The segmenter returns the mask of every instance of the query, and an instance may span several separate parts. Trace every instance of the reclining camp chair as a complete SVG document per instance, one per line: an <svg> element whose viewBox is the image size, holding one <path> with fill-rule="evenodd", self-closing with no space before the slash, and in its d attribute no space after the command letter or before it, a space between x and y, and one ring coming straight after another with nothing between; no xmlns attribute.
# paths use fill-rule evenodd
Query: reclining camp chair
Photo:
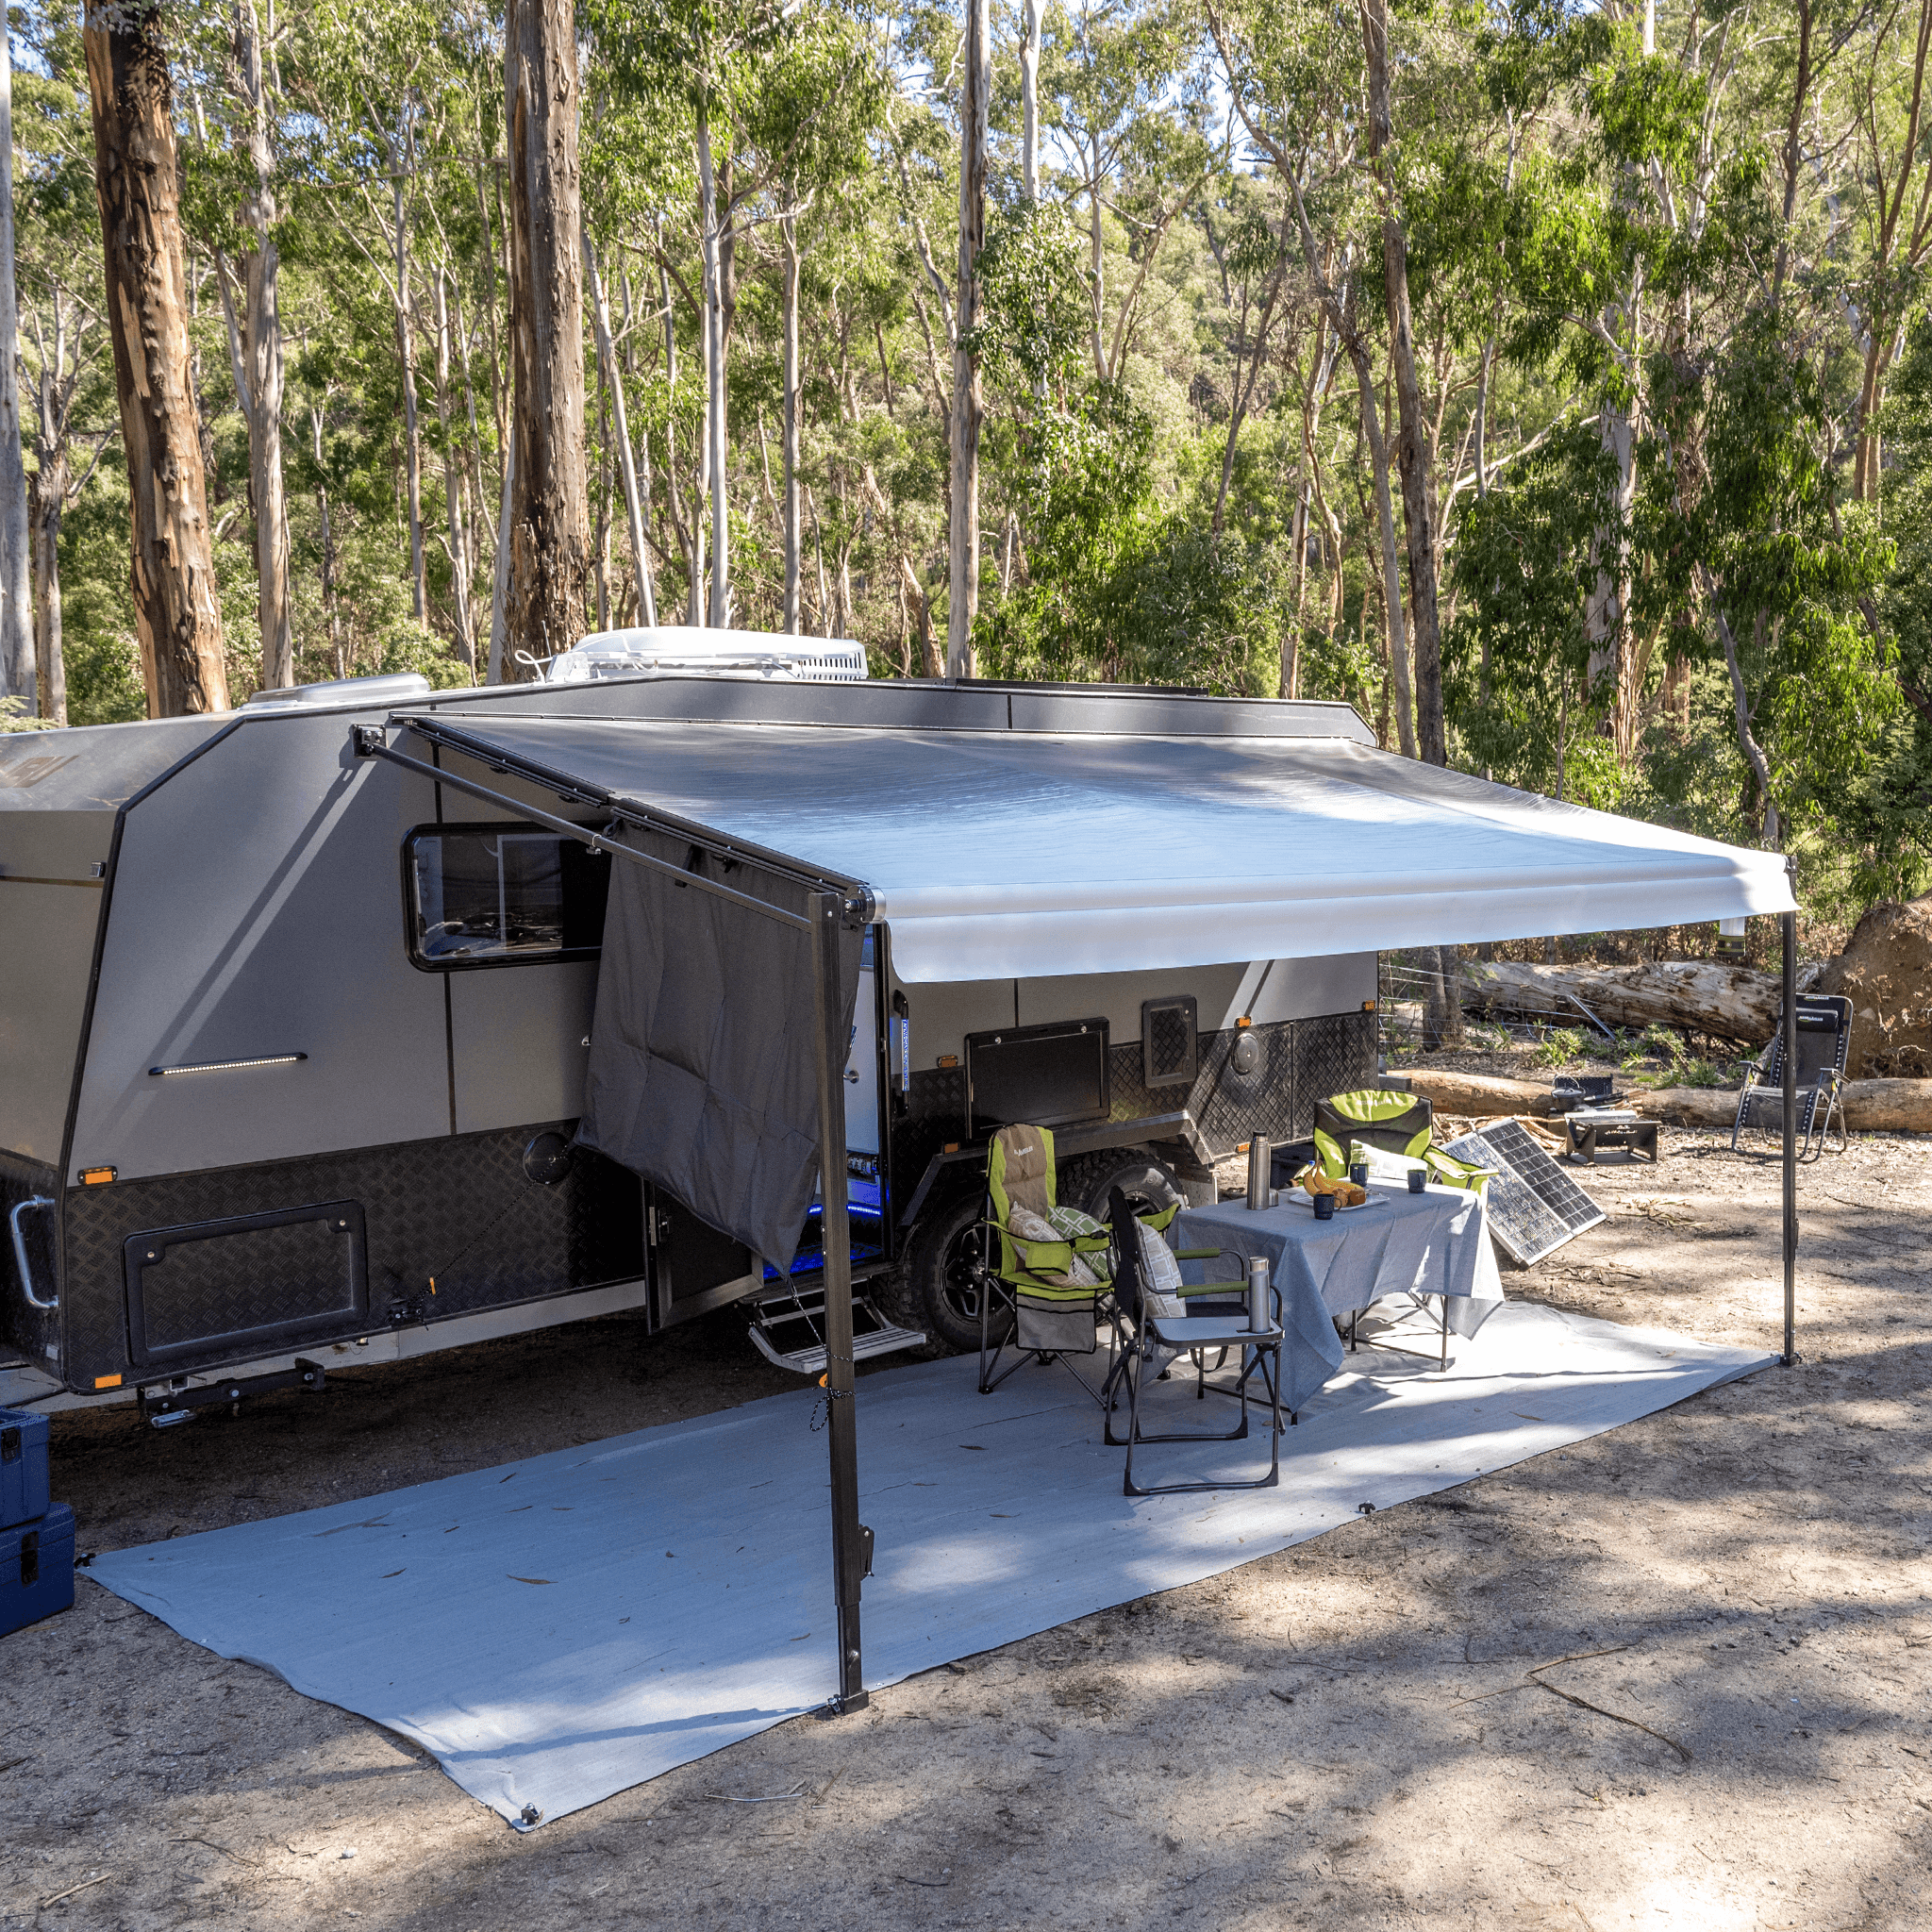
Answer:
<svg viewBox="0 0 1932 1932"><path fill-rule="evenodd" d="M1392 1090L1370 1088L1339 1094L1316 1101L1313 1137L1317 1161L1327 1177L1339 1178L1349 1171L1351 1147L1356 1142L1425 1164L1437 1183L1481 1192L1491 1174L1433 1144L1433 1106L1428 1097Z"/></svg>
<svg viewBox="0 0 1932 1932"><path fill-rule="evenodd" d="M1057 1203L1054 1137L1046 1128L1017 1124L999 1129L989 1148L986 1224L996 1239L984 1267L979 1296L981 1322L979 1392L990 1393L1029 1357L1044 1364L1064 1356L1097 1354L1099 1324L1106 1320L1113 1331L1110 1357L1124 1340L1110 1290L1109 1234L1097 1220ZM1017 1354L1014 1361L995 1374L999 1356L1010 1345ZM994 1340L995 1303L1003 1313L1000 1335Z"/></svg>
<svg viewBox="0 0 1932 1932"><path fill-rule="evenodd" d="M1795 1002L1796 1064L1793 1079L1801 1161L1815 1162L1825 1150L1834 1114L1838 1124L1838 1152L1845 1152L1848 1141L1842 1100L1852 1017L1852 1002L1843 996L1800 995ZM1776 1031L1740 1093L1731 1146L1737 1152L1741 1133L1748 1128L1762 1128L1781 1135L1784 1084L1786 1079L1784 1014L1780 1012Z"/></svg>
<svg viewBox="0 0 1932 1932"><path fill-rule="evenodd" d="M1118 1187L1109 1202L1115 1256L1114 1291L1117 1304L1135 1311L1134 1325L1121 1363L1128 1399L1129 1427L1124 1439L1112 1436L1112 1401L1107 1403L1106 1442L1127 1448L1123 1493L1142 1496L1212 1490L1272 1487L1278 1482L1280 1439L1283 1425L1280 1402L1280 1349L1284 1338L1278 1291L1274 1295L1272 1326L1260 1332L1249 1330L1244 1280L1213 1282L1183 1288L1173 1278L1163 1293L1150 1277L1142 1225ZM1141 1389L1156 1359L1191 1353L1198 1366L1208 1350L1241 1349L1243 1365L1234 1391L1241 1403L1240 1420L1233 1430L1147 1434L1141 1429ZM1249 1382L1258 1368L1270 1416L1271 1461L1267 1474L1247 1481L1198 1481L1142 1487L1134 1478L1134 1449L1142 1444L1243 1441L1248 1436ZM1186 1250L1174 1258L1240 1257L1227 1250ZM1241 1298L1226 1300L1231 1290Z"/></svg>

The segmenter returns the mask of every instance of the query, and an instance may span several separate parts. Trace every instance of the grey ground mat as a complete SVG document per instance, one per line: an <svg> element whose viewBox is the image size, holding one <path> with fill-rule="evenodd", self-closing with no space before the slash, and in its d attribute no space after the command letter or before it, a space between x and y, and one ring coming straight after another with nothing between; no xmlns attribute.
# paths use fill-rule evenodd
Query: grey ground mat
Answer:
<svg viewBox="0 0 1932 1932"><path fill-rule="evenodd" d="M259 1662L303 1692L363 1714L423 1743L462 1787L515 1824L556 1818L822 1704L836 1687L824 1436L813 1432L813 1393L805 1391L368 1499L99 1556L92 1578L218 1654ZM1509 1302L1439 1373L1432 1360L1365 1349L1310 1403L1284 1440L1279 1489L1131 1501L1121 1494L1123 1452L1103 1446L1098 1412L1060 1374L1027 1371L981 1398L969 1357L867 1374L858 1385L861 1516L877 1533L877 1574L864 1588L865 1679L874 1687L1257 1558L1351 1520L1365 1501L1383 1508L1614 1427L1767 1363L1773 1357ZM1164 1452L1162 1475L1252 1473L1268 1452L1259 1433L1245 1443ZM1161 1403L1194 1408L1191 1377L1154 1391Z"/></svg>

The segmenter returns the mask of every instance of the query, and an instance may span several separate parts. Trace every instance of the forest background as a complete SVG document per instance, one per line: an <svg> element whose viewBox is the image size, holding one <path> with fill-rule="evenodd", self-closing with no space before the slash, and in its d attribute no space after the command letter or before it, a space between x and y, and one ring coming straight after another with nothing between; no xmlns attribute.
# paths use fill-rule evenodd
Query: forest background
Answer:
<svg viewBox="0 0 1932 1932"><path fill-rule="evenodd" d="M876 675L980 675L1140 681L1354 703L1390 748L1559 796L1796 854L1807 907L1832 921L1932 879L1932 140L1924 96L1932 0L1788 0L1587 7L1553 0L1141 0L874 8L859 0L585 0L566 6L582 249L576 299L589 551L565 629L686 621L858 639ZM228 700L277 682L414 669L441 686L519 675L569 641L515 603L508 455L518 443L504 18L471 0L124 0L164 58L179 175L188 339ZM34 699L5 701L9 726L134 719L150 709L130 585L128 467L121 431L80 9L10 8L21 430L36 590ZM978 452L960 469L962 409Z"/></svg>

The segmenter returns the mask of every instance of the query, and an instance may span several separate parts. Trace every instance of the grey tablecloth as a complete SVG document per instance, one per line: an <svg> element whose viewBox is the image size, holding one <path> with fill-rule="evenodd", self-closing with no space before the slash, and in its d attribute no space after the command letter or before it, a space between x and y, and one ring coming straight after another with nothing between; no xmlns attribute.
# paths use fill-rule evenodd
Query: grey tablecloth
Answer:
<svg viewBox="0 0 1932 1932"><path fill-rule="evenodd" d="M1264 1255L1282 1301L1284 1405L1296 1409L1341 1367L1346 1351L1331 1318L1369 1306L1384 1295L1407 1292L1451 1296L1450 1326L1458 1336L1471 1337L1504 1296L1480 1198L1465 1191L1433 1186L1420 1195L1372 1187L1370 1205L1318 1222L1304 1194L1285 1195L1282 1206L1254 1213L1240 1199L1184 1210L1174 1226L1176 1247L1220 1246L1246 1257ZM1183 1276L1191 1283L1234 1273L1229 1263L1184 1262Z"/></svg>

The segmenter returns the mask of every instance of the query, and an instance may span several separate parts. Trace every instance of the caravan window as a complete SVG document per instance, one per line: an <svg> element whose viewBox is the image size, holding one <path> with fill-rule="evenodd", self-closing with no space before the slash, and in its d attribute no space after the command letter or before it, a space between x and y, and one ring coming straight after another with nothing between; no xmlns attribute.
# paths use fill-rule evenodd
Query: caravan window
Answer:
<svg viewBox="0 0 1932 1932"><path fill-rule="evenodd" d="M595 957L600 948L610 858L574 840L531 826L505 823L419 827L405 843L405 873L410 957L419 967L431 970Z"/></svg>

